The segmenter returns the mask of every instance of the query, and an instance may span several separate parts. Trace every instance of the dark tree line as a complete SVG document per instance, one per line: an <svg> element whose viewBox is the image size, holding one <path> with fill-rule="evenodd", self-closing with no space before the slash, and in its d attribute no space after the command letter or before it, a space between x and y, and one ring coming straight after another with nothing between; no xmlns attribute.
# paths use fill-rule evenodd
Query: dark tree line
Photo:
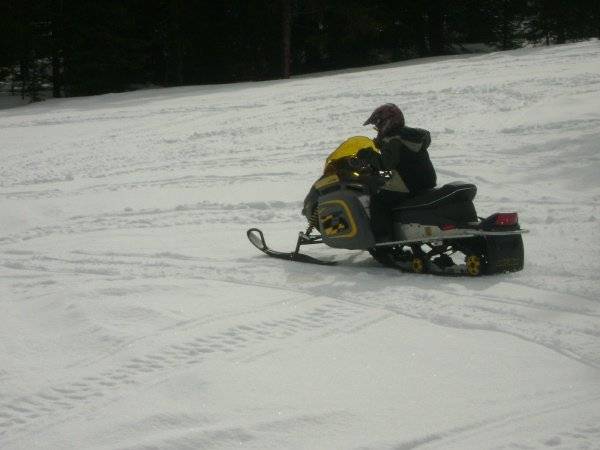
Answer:
<svg viewBox="0 0 600 450"><path fill-rule="evenodd" d="M52 89L53 96L74 96L127 90L148 84L166 86L271 79L302 73L396 61L403 59L468 51L468 43L483 43L502 49L515 48L530 42L549 44L600 36L600 0L369 0L224 0L213 2L195 0L0 0L0 79L11 80L11 86L33 100L39 100L41 89Z"/></svg>

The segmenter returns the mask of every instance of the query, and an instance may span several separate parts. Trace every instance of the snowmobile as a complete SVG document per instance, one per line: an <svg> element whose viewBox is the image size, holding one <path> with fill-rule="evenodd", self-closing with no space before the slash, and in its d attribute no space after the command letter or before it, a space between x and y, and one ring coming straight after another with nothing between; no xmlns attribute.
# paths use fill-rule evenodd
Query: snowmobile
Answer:
<svg viewBox="0 0 600 450"><path fill-rule="evenodd" d="M517 212L497 212L485 218L478 217L473 203L477 190L473 183L453 182L418 194L404 201L391 211L393 235L382 240L375 237L371 225L370 204L371 196L393 175L389 172L379 171L359 156L366 151L380 153L372 139L362 136L356 136L346 140L327 157L323 176L312 185L318 196L317 205L308 216L308 229L299 233L295 250L291 252L278 252L267 246L262 230L255 228L248 229L247 235L252 244L269 256L294 261L333 266L337 262L318 259L300 252L300 248L307 245L324 244L333 248L368 251L375 260L384 265L415 273L423 273L476 276L521 271L524 265L524 252L522 236L528 230L520 229Z"/></svg>

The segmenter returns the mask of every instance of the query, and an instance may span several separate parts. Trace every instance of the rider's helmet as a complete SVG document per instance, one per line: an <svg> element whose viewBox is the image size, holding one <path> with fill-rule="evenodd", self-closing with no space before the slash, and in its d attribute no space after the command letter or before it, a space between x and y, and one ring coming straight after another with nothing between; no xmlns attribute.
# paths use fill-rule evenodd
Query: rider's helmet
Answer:
<svg viewBox="0 0 600 450"><path fill-rule="evenodd" d="M373 124L377 130L380 137L385 135L388 130L398 127L399 128L405 125L404 117L402 112L394 103L386 103L376 108L372 113L369 118L365 121L363 125Z"/></svg>

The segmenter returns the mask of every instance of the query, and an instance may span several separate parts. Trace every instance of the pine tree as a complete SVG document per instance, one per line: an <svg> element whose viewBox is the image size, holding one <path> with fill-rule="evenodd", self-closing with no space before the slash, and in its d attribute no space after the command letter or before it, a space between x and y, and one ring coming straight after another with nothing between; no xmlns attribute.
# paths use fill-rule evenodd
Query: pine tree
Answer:
<svg viewBox="0 0 600 450"><path fill-rule="evenodd" d="M291 36L292 14L292 9L291 0L281 0L281 6L282 12L281 16L282 30L282 78L289 78L291 73L291 65L292 61L291 48Z"/></svg>

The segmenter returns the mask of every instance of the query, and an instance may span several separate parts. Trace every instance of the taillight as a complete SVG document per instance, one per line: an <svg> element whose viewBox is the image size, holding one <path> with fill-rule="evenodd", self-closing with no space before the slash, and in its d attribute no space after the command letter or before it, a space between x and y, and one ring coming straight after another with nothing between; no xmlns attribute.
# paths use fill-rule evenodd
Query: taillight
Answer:
<svg viewBox="0 0 600 450"><path fill-rule="evenodd" d="M441 230L446 231L451 230L456 228L457 227L453 224L443 224L440 226Z"/></svg>
<svg viewBox="0 0 600 450"><path fill-rule="evenodd" d="M512 226L517 224L518 222L518 215L515 211L510 213L500 213L496 214L495 221L495 225L500 226Z"/></svg>

